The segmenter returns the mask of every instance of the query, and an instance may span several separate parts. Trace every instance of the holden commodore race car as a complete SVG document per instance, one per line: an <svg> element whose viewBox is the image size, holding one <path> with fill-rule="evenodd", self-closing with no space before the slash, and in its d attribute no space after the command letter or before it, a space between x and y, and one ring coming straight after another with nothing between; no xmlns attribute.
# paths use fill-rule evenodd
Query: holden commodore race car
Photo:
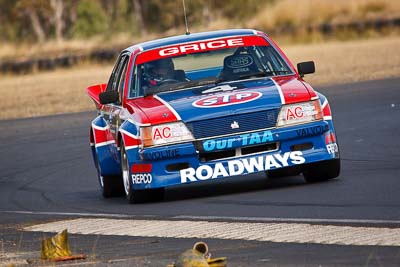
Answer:
<svg viewBox="0 0 400 267"><path fill-rule="evenodd" d="M127 48L120 53L107 84L100 84L88 87L87 92L95 104L99 115L90 124L90 142L102 195L108 197L125 194L131 203L163 198L164 189L169 186L200 182L212 179L221 179L260 172L265 172L269 177L302 174L307 182L316 182L334 178L340 175L340 157L328 99L303 80L304 75L315 72L314 62L310 61L297 64L297 70L273 40L263 32L246 29L189 34L140 43Z"/></svg>

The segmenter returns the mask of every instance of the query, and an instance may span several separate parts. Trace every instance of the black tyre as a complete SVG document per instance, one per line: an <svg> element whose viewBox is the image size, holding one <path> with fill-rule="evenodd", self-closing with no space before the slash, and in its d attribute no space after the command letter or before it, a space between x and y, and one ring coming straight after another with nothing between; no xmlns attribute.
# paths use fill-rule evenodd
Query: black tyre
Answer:
<svg viewBox="0 0 400 267"><path fill-rule="evenodd" d="M98 177L99 184L100 186L100 190L104 198L108 198L113 197L122 196L124 192L122 180L121 176L103 176L101 173L100 165L97 158L97 154L95 160Z"/></svg>
<svg viewBox="0 0 400 267"><path fill-rule="evenodd" d="M308 164L305 168L303 172L303 175L306 182L311 183L323 181L335 178L339 176L341 168L340 159L335 159L331 160L327 160L325 161Z"/></svg>
<svg viewBox="0 0 400 267"><path fill-rule="evenodd" d="M164 188L149 189L143 190L137 190L133 189L132 179L130 179L129 163L125 149L122 143L121 148L121 161L122 177L124 190L129 203L142 203L152 201L159 201L163 200L164 196Z"/></svg>

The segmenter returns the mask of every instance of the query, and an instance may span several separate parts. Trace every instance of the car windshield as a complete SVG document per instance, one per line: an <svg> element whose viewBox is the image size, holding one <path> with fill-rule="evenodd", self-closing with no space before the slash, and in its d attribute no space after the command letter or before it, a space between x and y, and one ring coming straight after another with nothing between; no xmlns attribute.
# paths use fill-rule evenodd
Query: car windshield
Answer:
<svg viewBox="0 0 400 267"><path fill-rule="evenodd" d="M208 43L202 43L197 47L191 44L192 53L181 53L181 51L174 47L168 49L159 50L159 54L174 54L164 58L159 57L154 60L146 60L140 59L135 72L135 81L134 86L131 90L131 96L137 96L153 94L168 91L178 90L211 84L226 83L253 78L292 74L292 71L276 50L263 39L266 44L261 44L241 46L231 48L215 49L203 49L206 51L201 51L202 45ZM184 47L188 50L189 44Z"/></svg>

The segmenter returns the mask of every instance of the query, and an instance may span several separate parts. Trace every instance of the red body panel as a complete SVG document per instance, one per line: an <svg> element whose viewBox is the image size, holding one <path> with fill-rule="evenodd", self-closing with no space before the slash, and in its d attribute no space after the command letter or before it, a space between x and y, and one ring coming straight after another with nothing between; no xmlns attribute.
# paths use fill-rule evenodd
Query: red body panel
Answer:
<svg viewBox="0 0 400 267"><path fill-rule="evenodd" d="M93 128L94 142L96 145L103 144L111 140L113 140L114 139L110 138L110 133L109 128L105 128L107 127L103 128Z"/></svg>
<svg viewBox="0 0 400 267"><path fill-rule="evenodd" d="M102 92L104 92L107 86L107 84L103 83L105 84L99 84L91 86L90 86L86 89L87 93L89 96L95 103L97 109L101 108L102 105L100 104L99 95Z"/></svg>
<svg viewBox="0 0 400 267"><path fill-rule="evenodd" d="M302 83L305 87L309 91L310 95L311 98L314 99L318 97L314 89L306 82L300 78L300 79Z"/></svg>
<svg viewBox="0 0 400 267"><path fill-rule="evenodd" d="M178 120L177 116L163 103L158 99L152 96L148 96L144 98L139 98L127 101L127 106L130 106L130 109L137 111L135 115L139 117L141 123L144 124L149 124L147 123L156 124L174 122Z"/></svg>
<svg viewBox="0 0 400 267"><path fill-rule="evenodd" d="M296 103L300 102L309 101L311 97L310 91L306 88L302 82L295 76L285 76L283 77L274 77L272 78L280 87L286 104ZM315 95L314 91L313 94Z"/></svg>
<svg viewBox="0 0 400 267"><path fill-rule="evenodd" d="M326 104L323 108L322 113L323 111L323 115L324 117L327 116L331 116L331 111L329 103L326 103ZM327 100L325 101L327 102Z"/></svg>
<svg viewBox="0 0 400 267"><path fill-rule="evenodd" d="M125 147L128 148L137 146L141 144L141 139L138 137L136 138L128 134L125 134L125 132L121 132L122 137L124 142Z"/></svg>

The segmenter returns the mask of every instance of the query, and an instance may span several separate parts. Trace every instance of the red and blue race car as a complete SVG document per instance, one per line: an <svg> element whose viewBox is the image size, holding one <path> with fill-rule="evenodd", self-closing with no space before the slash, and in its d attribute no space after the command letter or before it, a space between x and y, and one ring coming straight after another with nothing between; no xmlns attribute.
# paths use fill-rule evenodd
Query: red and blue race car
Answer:
<svg viewBox="0 0 400 267"><path fill-rule="evenodd" d="M233 176L264 172L269 176L296 175L302 173L307 183L336 178L340 172L339 150L327 98L314 90L302 77L316 70L313 61L299 63L296 69L272 39L264 33L256 30L242 29L207 32L165 38L133 45L121 52L107 84L93 85L86 90L95 103L99 115L91 122L90 141L94 160L103 196L108 197L125 194L131 203L157 199L162 199L165 187L214 179L228 179Z"/></svg>

